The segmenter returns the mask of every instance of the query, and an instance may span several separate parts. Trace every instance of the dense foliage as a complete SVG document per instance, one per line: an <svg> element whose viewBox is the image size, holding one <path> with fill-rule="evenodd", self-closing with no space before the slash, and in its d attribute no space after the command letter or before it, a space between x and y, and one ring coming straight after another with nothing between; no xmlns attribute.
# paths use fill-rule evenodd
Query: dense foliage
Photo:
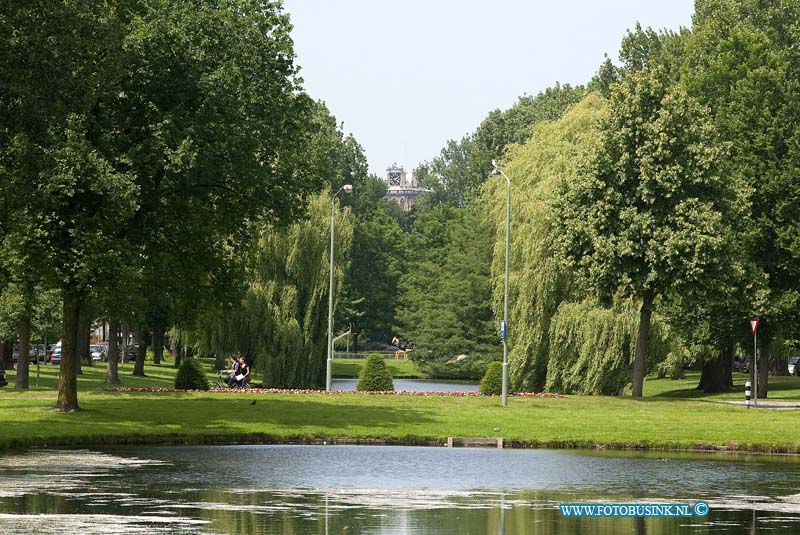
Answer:
<svg viewBox="0 0 800 535"><path fill-rule="evenodd" d="M620 395L630 383L629 370L634 356L638 326L638 317L633 308L618 310L604 308L590 302L574 303L565 302L560 305L552 319L549 334L550 355L547 366L548 372L545 390L552 392L586 394ZM649 351L646 368L651 371L658 362L663 361L671 349L662 323L656 320L650 330Z"/></svg>
<svg viewBox="0 0 800 535"><path fill-rule="evenodd" d="M10 367L11 346L63 338L58 410L77 410L77 380L91 322L100 318L114 326L110 348L133 332L141 348L133 373L143 375L145 348L152 344L158 362L168 329L181 354L246 354L267 386L307 388L323 385L326 347L331 194L349 183L354 190L335 199L334 332L353 331L357 344L384 349L395 336L404 340L423 374L442 377L479 377L503 354L497 332L503 306L505 182L489 178L495 159L512 181L509 345L511 389L599 394L642 393L644 374L656 368L695 366L702 370L701 387L708 392L731 388L733 355L751 352L745 316L760 315L760 396L766 396L767 373L784 373L800 335L800 0L772 4L753 0L697 0L692 28L659 32L637 26L622 39L618 65L606 59L586 86L555 85L535 95L524 95L507 110L492 110L471 134L448 142L438 155L413 171L429 192L408 213L384 199L386 183L369 173L363 149L323 105L303 93L287 18L279 3L260 1L111 0L99 2L4 2L0 8L0 210L0 355ZM17 366L16 388L28 388L27 360ZM114 358L109 360L109 382L120 382Z"/></svg>
<svg viewBox="0 0 800 535"><path fill-rule="evenodd" d="M491 296L489 269L491 262L491 236L490 229L476 208L457 210L442 206L418 218L409 237L414 260L405 276L401 280L403 292L397 314L401 332L410 336L416 346L414 357L416 361L439 360L462 354L488 359L497 356L498 347L492 325L493 315L489 305Z"/></svg>
<svg viewBox="0 0 800 535"><path fill-rule="evenodd" d="M279 4L252 0L226 0L212 4L171 0L137 0L129 2L3 2L0 13L2 27L0 113L4 119L0 134L0 263L11 279L29 287L40 282L24 275L35 273L47 287L61 290L63 301L63 344L58 409L77 410L78 343L88 330L88 303L103 293L140 295L127 319L144 340L151 328L182 319L169 314L176 309L191 317L204 303L222 300L240 285L242 262L232 252L247 239L251 222L292 220L302 213L302 198L320 185L310 141L314 135L312 102L302 90L296 72L288 19ZM109 311L120 312L108 299ZM136 372L143 373L141 358Z"/></svg>
<svg viewBox="0 0 800 535"><path fill-rule="evenodd" d="M396 300L398 296L400 280L405 268L407 237L396 220L390 215L387 205L382 205L367 213L356 214L354 221L350 265L345 282L349 308L347 317L343 318L363 340L387 344L394 336L393 330L396 323Z"/></svg>
<svg viewBox="0 0 800 535"><path fill-rule="evenodd" d="M187 342L193 342L201 352L226 354L240 352L248 357L255 372L262 375L264 387L297 388L320 387L324 385L328 305L331 196L326 192L310 199L307 219L286 227L267 225L257 231L248 253L247 288L243 300L235 305L209 308L197 324L194 331L187 336ZM349 209L336 211L334 278L334 296L339 295L352 237L352 227Z"/></svg>
<svg viewBox="0 0 800 535"><path fill-rule="evenodd" d="M595 94L590 94L580 103L566 113L562 119L538 125L533 129L531 139L525 144L512 147L508 150L504 171L512 178L512 208L510 314L509 330L511 343L509 377L514 390L541 391L546 385L550 353L550 324L560 304L567 299L580 299L580 292L572 282L573 276L560 264L555 247L555 222L557 214L552 202L561 180L574 174L577 164L598 137L596 123L606 110L605 100ZM496 228L492 269L495 314L502 311L504 260L505 185L500 180L486 183L485 202L491 209L491 216Z"/></svg>

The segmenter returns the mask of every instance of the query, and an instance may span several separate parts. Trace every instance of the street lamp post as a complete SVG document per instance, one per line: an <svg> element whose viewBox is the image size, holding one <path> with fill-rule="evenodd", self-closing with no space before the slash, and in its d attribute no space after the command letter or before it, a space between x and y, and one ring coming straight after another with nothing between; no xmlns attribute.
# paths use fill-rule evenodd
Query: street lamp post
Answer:
<svg viewBox="0 0 800 535"><path fill-rule="evenodd" d="M492 172L493 177L499 175L505 178L507 185L506 216L505 241L505 262L504 285L504 308L503 323L501 329L501 334L503 346L502 379L502 405L507 407L508 401L508 305L509 281L509 255L510 215L511 193L510 179L500 168L500 164L496 160L492 160L492 164L494 168Z"/></svg>
<svg viewBox="0 0 800 535"><path fill-rule="evenodd" d="M332 197L330 241L329 289L328 326L327 358L326 375L326 391L331 391L332 373L333 343L333 279L334 257L334 238L336 197L342 191L348 193L352 193L352 185L346 184L339 189Z"/></svg>

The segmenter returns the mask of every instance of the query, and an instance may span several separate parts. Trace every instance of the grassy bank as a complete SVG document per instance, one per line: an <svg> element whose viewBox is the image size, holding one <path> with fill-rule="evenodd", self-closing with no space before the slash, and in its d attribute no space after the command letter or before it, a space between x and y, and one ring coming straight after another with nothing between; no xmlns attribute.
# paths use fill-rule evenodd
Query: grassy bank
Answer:
<svg viewBox="0 0 800 535"><path fill-rule="evenodd" d="M562 399L511 398L507 408L500 407L499 398L341 394L177 393L133 393L104 391L103 368L86 369L81 379L81 412L70 414L54 413L56 368L46 367L39 390L22 392L0 389L0 448L36 446L163 442L277 442L290 441L383 440L396 443L440 443L450 436L485 437L502 436L510 445L568 447L630 447L660 449L727 449L749 451L800 453L800 433L796 411L748 410L703 399L678 399L677 393L695 385L691 377L684 383L647 381L648 397L638 401L629 398L572 396ZM131 378L128 365L121 372L126 386L172 386L173 367L149 367L147 378ZM800 379L783 377L774 381L787 400L800 395Z"/></svg>
<svg viewBox="0 0 800 535"><path fill-rule="evenodd" d="M366 359L333 359L333 373L334 377L347 378L355 378L359 376L363 367L366 363ZM385 360L387 369L393 378L416 378L420 377L420 373L412 361L392 360Z"/></svg>

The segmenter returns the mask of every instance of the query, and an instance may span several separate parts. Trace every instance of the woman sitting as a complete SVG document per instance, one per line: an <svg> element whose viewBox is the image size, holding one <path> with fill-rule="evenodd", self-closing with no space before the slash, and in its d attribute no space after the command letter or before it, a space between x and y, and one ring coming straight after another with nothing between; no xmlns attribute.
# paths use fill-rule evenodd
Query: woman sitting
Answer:
<svg viewBox="0 0 800 535"><path fill-rule="evenodd" d="M242 389L246 388L249 383L250 371L250 367L245 357L243 356L239 356L239 372L236 378L237 382L237 386Z"/></svg>
<svg viewBox="0 0 800 535"><path fill-rule="evenodd" d="M240 373L240 363L238 357L232 355L230 358L232 362L231 367L228 371L228 377L225 378L225 382L230 389L237 385L238 380L236 378Z"/></svg>

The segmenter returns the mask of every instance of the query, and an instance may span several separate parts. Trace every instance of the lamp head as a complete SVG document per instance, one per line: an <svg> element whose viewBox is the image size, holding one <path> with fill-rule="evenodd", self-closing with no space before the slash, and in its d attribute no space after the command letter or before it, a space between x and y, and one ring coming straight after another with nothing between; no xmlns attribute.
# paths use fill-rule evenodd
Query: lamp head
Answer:
<svg viewBox="0 0 800 535"><path fill-rule="evenodd" d="M343 186L344 193L345 192L349 194L352 193L353 188L351 184L347 184Z"/></svg>
<svg viewBox="0 0 800 535"><path fill-rule="evenodd" d="M493 169L491 173L491 176L496 176L500 175L500 169L499 171L500 164L501 163L494 159L493 158L491 162L493 166Z"/></svg>

